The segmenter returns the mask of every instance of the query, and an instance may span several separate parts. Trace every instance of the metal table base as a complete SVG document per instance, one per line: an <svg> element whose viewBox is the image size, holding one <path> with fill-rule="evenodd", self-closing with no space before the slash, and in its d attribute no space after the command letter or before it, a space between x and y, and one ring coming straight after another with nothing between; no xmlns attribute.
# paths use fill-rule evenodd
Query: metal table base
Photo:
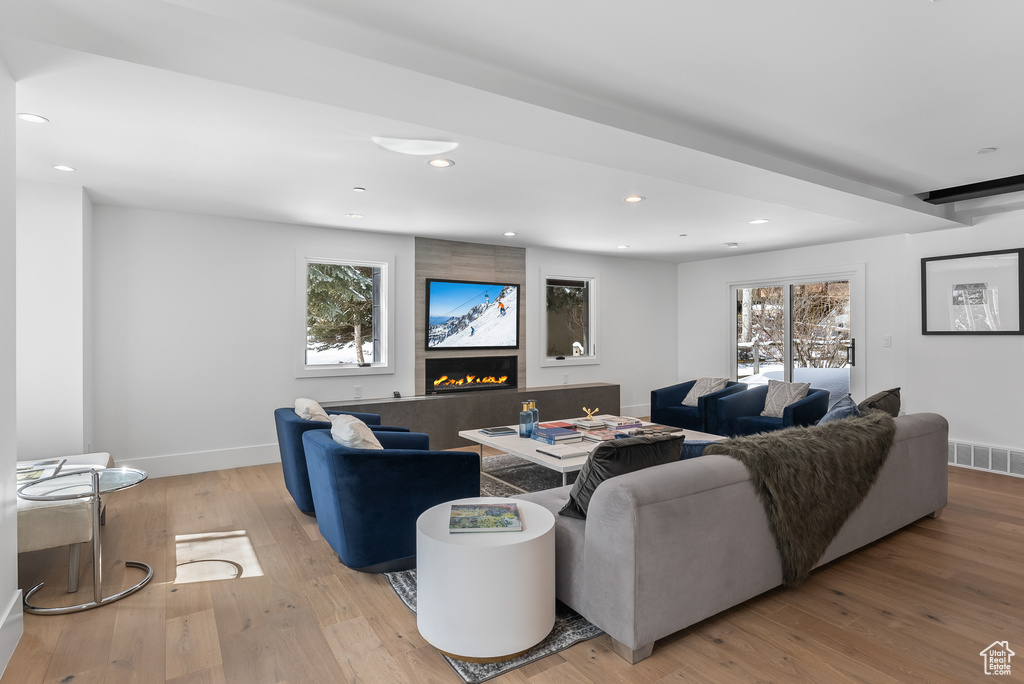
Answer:
<svg viewBox="0 0 1024 684"><path fill-rule="evenodd" d="M23 611L33 614L48 615L78 612L109 604L132 594L146 585L153 578L153 568L146 563L135 561L125 561L125 566L144 570L146 574L144 578L129 588L103 598L101 589L102 577L101 516L101 504L99 472L92 470L92 491L82 496L92 496L92 539L93 561L93 601L70 606L50 607L33 606L29 599L44 586L45 582L41 582L33 587L23 596ZM142 477L139 482L145 479L145 474L138 470Z"/></svg>

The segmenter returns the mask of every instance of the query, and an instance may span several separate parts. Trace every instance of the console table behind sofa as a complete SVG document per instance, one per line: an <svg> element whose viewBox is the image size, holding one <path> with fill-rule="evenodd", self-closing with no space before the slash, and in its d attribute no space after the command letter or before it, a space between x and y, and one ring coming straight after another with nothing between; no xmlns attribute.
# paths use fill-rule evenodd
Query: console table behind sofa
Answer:
<svg viewBox="0 0 1024 684"><path fill-rule="evenodd" d="M620 410L620 386L607 382L556 386L461 392L433 395L331 402L320 402L325 409L375 413L380 414L382 423L406 427L415 432L423 432L429 434L431 449L446 449L470 446L470 442L458 437L458 431L462 430L517 423L522 401L534 399L540 412L541 421L583 416L581 407L598 408L601 413L619 414Z"/></svg>

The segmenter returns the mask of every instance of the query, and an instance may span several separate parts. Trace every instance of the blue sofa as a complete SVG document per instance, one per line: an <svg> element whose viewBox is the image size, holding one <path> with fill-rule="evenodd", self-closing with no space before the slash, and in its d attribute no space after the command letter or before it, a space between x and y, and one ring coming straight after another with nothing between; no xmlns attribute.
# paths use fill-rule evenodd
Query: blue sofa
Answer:
<svg viewBox="0 0 1024 684"><path fill-rule="evenodd" d="M829 401L829 390L810 388L806 397L786 407L781 418L761 416L768 393L768 385L762 385L719 399L717 403L718 414L717 419L719 434L732 437L773 431L795 426L807 426L815 424L827 413Z"/></svg>
<svg viewBox="0 0 1024 684"><path fill-rule="evenodd" d="M745 390L747 386L743 383L731 381L722 390L699 397L697 407L682 406L683 400L693 387L697 380L689 381L651 391L651 422L713 434L719 434L717 420L717 403L720 398Z"/></svg>
<svg viewBox="0 0 1024 684"><path fill-rule="evenodd" d="M329 430L311 430L302 436L320 533L346 566L364 572L389 572L416 567L416 519L428 508L450 500L479 496L480 478L480 456L471 451L430 451L428 435L421 433L382 432L375 435L385 449L354 449L335 443Z"/></svg>
<svg viewBox="0 0 1024 684"><path fill-rule="evenodd" d="M300 511L309 515L315 515L314 506L310 488L305 456L302 444L302 435L309 430L329 428L329 424L319 421L311 421L300 418L292 407L276 409L274 413L285 484ZM348 414L360 419L375 431L401 431L408 432L407 428L381 425L381 419L378 414L353 412L327 411L328 414Z"/></svg>

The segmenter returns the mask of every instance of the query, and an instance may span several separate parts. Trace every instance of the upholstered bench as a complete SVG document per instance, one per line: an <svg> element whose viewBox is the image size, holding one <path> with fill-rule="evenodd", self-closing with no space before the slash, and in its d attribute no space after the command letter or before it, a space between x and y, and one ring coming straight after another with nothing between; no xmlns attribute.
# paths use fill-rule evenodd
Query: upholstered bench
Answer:
<svg viewBox="0 0 1024 684"><path fill-rule="evenodd" d="M88 498L63 501L32 501L17 497L18 554L66 545L69 549L69 564L68 593L75 593L78 588L80 544L92 540L92 520L91 503ZM114 461L108 452L93 453L63 457L65 461L60 472L66 472L94 468L114 467ZM18 462L19 466L31 465L37 461Z"/></svg>

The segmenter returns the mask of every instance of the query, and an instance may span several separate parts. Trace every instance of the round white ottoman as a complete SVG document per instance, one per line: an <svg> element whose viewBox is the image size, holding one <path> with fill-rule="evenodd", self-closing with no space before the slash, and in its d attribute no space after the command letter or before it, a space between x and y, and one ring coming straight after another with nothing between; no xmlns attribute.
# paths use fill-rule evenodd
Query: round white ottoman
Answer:
<svg viewBox="0 0 1024 684"><path fill-rule="evenodd" d="M447 502L428 509L417 519L417 624L420 633L428 642L447 655L463 660L482 662L505 660L520 654L543 640L553 627L555 616L554 516L546 509L531 502L513 499L480 497ZM449 533L451 504L512 503L518 505L523 524L523 531Z"/></svg>

